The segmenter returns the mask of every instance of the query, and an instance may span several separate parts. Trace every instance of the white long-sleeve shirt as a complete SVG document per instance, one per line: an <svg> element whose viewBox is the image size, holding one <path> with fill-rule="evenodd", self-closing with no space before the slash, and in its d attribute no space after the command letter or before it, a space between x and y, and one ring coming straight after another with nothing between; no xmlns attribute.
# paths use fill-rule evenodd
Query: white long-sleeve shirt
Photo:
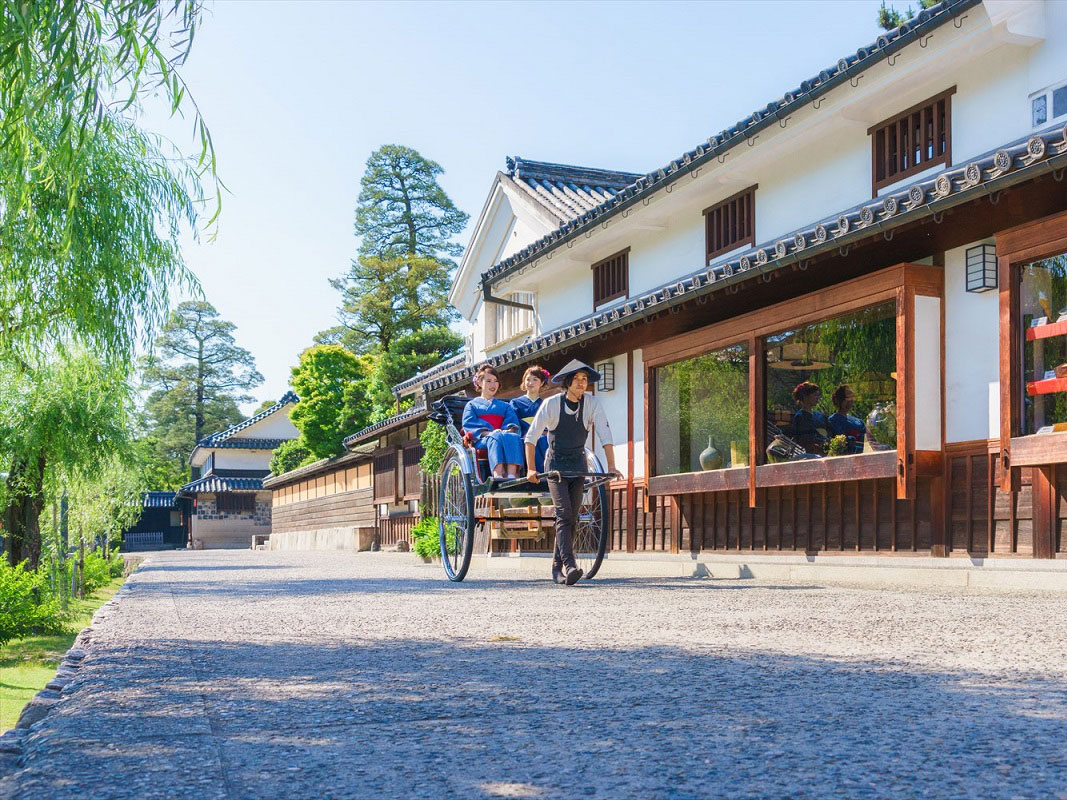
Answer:
<svg viewBox="0 0 1067 800"><path fill-rule="evenodd" d="M525 442L535 445L542 433L553 430L558 426L561 410L561 404L565 396L565 392L548 398L542 403L531 424L524 438ZM584 393L582 400L584 407L582 417L587 432L593 429L601 445L613 445L614 441L607 418L602 406L594 394Z"/></svg>

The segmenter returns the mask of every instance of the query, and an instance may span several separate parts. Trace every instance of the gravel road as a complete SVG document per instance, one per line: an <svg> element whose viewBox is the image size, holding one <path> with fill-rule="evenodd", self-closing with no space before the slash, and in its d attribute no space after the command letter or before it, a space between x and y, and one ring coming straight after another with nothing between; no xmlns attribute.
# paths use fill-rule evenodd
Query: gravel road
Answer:
<svg viewBox="0 0 1067 800"><path fill-rule="evenodd" d="M21 754L0 784L0 797L46 800L50 798L467 798L914 797L1067 799L1067 595L865 588L696 579L600 579L568 589L543 580L489 577L475 569L461 586L444 581L442 570L363 553L200 551L154 555L95 624L80 668L51 713L24 734Z"/></svg>

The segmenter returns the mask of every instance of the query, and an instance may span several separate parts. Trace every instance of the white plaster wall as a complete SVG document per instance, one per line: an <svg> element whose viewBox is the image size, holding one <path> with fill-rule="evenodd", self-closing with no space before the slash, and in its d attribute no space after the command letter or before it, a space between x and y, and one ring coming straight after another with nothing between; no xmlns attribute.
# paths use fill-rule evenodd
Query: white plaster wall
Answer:
<svg viewBox="0 0 1067 800"><path fill-rule="evenodd" d="M252 450L221 448L215 450L215 469L268 469L272 451L266 450Z"/></svg>
<svg viewBox="0 0 1067 800"><path fill-rule="evenodd" d="M945 252L945 399L946 443L984 439L999 435L999 428L991 431L990 418L999 418L999 408L990 408L990 397L999 397L999 292L969 293L965 291L965 250L983 242L976 242Z"/></svg>
<svg viewBox="0 0 1067 800"><path fill-rule="evenodd" d="M634 389L634 478L645 477L645 443L644 438L645 398L643 352L640 348L633 352L634 372L632 377Z"/></svg>
<svg viewBox="0 0 1067 800"><path fill-rule="evenodd" d="M1033 47L1029 54L1027 85L1027 94L1067 81L1067 4L1061 0L1045 2L1045 21L1046 37L1044 41ZM1029 121L1029 108L1027 104L1025 120Z"/></svg>
<svg viewBox="0 0 1067 800"><path fill-rule="evenodd" d="M918 450L941 450L942 441L941 430L941 366L940 362L941 342L941 300L935 297L917 296L915 300L915 400L916 404L915 427L915 445Z"/></svg>
<svg viewBox="0 0 1067 800"><path fill-rule="evenodd" d="M282 439L297 438L300 434L288 417L294 405L290 404L283 409L247 428L241 429L240 438L275 438Z"/></svg>
<svg viewBox="0 0 1067 800"><path fill-rule="evenodd" d="M626 375L626 356L622 355L608 360L614 365L615 382L613 391L597 391L596 395L603 407L608 420L615 446L614 452L617 469L625 475L626 461L627 408ZM607 462L602 443L598 436L596 453L606 467Z"/></svg>

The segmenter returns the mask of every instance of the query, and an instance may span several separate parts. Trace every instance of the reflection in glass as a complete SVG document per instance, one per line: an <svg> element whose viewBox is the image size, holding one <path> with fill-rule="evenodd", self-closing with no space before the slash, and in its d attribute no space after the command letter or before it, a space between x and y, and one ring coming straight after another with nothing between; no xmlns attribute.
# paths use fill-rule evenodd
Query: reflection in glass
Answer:
<svg viewBox="0 0 1067 800"><path fill-rule="evenodd" d="M1023 353L1023 434L1056 432L1067 430L1067 324L1067 256L1061 255L1026 265L1022 269L1021 292L1021 320L1025 330Z"/></svg>
<svg viewBox="0 0 1067 800"><path fill-rule="evenodd" d="M896 448L896 307L893 301L765 338L767 433L766 461L778 462Z"/></svg>
<svg viewBox="0 0 1067 800"><path fill-rule="evenodd" d="M743 466L748 465L749 409L748 382L748 346L741 344L661 367L656 370L656 432L655 473L661 475Z"/></svg>

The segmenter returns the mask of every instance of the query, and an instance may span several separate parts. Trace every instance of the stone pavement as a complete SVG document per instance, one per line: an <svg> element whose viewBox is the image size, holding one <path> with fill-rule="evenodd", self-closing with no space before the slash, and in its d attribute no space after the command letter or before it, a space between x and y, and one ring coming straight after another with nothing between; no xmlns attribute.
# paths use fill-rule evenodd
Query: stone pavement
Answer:
<svg viewBox="0 0 1067 800"><path fill-rule="evenodd" d="M497 798L882 797L1067 798L1067 595L956 590L894 590L695 579L602 579L567 589L544 580L494 579L474 572L462 585L449 584L440 570L370 553L200 551L154 555L94 624L80 665L51 712L22 735L21 752L8 753L0 797L46 800L53 798Z"/></svg>

